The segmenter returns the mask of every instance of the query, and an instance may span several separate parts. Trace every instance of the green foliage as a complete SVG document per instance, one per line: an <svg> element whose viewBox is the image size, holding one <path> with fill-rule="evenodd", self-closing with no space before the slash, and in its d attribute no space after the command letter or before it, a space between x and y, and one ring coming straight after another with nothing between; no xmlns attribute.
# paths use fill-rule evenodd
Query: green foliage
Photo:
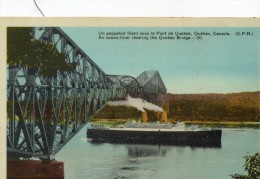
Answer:
<svg viewBox="0 0 260 179"><path fill-rule="evenodd" d="M256 155L250 156L248 155L243 158L245 158L245 162L244 166L245 168L245 172L246 170L248 174L247 175L243 175L239 174L232 175L232 178L237 179L260 179L260 154L258 153L254 154Z"/></svg>
<svg viewBox="0 0 260 179"><path fill-rule="evenodd" d="M9 27L7 30L7 63L11 66L15 66L22 65L31 69L40 69L42 75L49 77L55 76L58 69L62 72L75 70L76 67L76 63L69 64L65 62L66 57L65 53L61 53L51 44L47 42L44 42L33 39L31 35L32 31L32 27Z"/></svg>
<svg viewBox="0 0 260 179"><path fill-rule="evenodd" d="M251 178L260 178L260 154L258 153L257 153L253 156L245 156L245 161L246 159L245 166L245 170L248 171L248 176Z"/></svg>

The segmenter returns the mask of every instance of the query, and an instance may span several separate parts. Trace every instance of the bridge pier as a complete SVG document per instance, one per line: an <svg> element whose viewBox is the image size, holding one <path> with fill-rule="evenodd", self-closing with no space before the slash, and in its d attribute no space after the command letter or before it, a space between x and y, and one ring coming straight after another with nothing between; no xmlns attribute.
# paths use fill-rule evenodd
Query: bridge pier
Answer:
<svg viewBox="0 0 260 179"><path fill-rule="evenodd" d="M30 179L34 178L41 179L50 179L48 178L55 179L64 179L64 163L59 161L51 161L31 160L11 160L7 161L7 179Z"/></svg>

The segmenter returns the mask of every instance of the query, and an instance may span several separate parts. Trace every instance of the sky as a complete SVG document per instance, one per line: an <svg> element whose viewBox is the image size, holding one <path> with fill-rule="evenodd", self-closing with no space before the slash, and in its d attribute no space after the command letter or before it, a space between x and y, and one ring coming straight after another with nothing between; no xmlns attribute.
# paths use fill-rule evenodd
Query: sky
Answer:
<svg viewBox="0 0 260 179"><path fill-rule="evenodd" d="M169 93L179 94L190 93L226 93L250 91L259 91L260 49L260 28L225 28L221 27L215 28L184 28L162 27L158 28L154 27L75 27L64 27L63 30L105 73L109 74L128 75L136 77L146 70L158 70ZM99 39L99 32L128 32L126 31L137 32L158 32L179 32L190 32L194 38L194 32L210 32L211 36L203 36L203 40L147 40L143 39L139 40L125 40L119 39L115 40L107 39ZM213 35L213 32L229 32L230 36L221 36ZM250 32L252 35L235 36L237 32Z"/></svg>

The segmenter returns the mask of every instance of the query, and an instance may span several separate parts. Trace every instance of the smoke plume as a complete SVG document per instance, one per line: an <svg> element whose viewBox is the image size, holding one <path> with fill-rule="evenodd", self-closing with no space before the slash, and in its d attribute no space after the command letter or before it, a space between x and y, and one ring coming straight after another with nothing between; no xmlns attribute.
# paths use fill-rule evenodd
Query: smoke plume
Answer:
<svg viewBox="0 0 260 179"><path fill-rule="evenodd" d="M146 110L144 109L151 111L159 112L163 112L163 109L160 107L156 105L139 98L131 98L129 95L127 99L128 100L120 101L108 102L108 105L113 106L125 106L134 107L139 110L143 112Z"/></svg>

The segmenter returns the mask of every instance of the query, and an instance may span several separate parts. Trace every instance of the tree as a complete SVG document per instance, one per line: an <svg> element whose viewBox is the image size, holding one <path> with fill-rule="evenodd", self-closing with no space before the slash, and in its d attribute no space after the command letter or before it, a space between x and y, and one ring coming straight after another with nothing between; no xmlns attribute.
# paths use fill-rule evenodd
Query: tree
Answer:
<svg viewBox="0 0 260 179"><path fill-rule="evenodd" d="M30 69L40 69L41 74L46 77L51 77L56 76L58 70L62 72L75 70L76 66L76 63L72 63L70 64L65 61L66 57L65 53L60 53L55 47L55 46L50 43L43 41L36 40L32 38L32 34L33 28L31 27L9 27L7 30L7 63L12 67L17 67L21 65Z"/></svg>
<svg viewBox="0 0 260 179"><path fill-rule="evenodd" d="M245 171L249 172L248 173L247 175L243 175L239 174L232 175L232 178L237 179L260 179L260 154L258 153L254 154L256 155L250 156L248 155L243 158L245 158L245 162L244 167L245 167Z"/></svg>

